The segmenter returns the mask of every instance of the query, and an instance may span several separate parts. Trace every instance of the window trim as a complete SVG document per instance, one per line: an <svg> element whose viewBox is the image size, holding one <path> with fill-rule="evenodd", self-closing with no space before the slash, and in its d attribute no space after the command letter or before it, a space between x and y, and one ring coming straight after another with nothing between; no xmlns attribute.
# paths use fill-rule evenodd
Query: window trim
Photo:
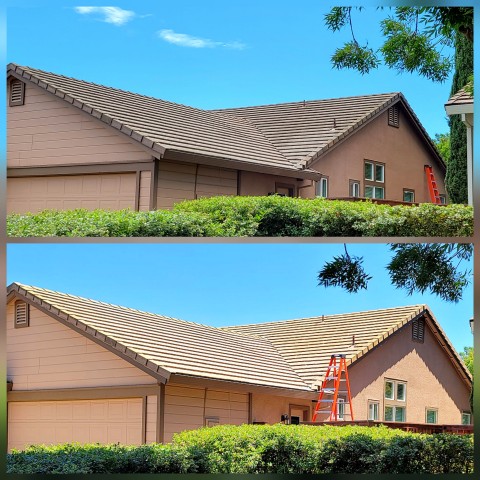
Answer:
<svg viewBox="0 0 480 480"><path fill-rule="evenodd" d="M415 190L413 189L408 188L404 188L403 191L403 200L404 202L415 203ZM406 200L405 198L405 194L407 193L411 193L412 195L412 201Z"/></svg>
<svg viewBox="0 0 480 480"><path fill-rule="evenodd" d="M402 381L396 381L395 384L395 399L396 401L406 403L406 398L407 386L406 382ZM398 387L399 385L403 385L404 387L403 394L404 392L403 399L398 397Z"/></svg>
<svg viewBox="0 0 480 480"><path fill-rule="evenodd" d="M385 379L384 386L384 399L387 400L395 400L395 380ZM386 386L387 383L391 383L392 385L392 397L387 397Z"/></svg>
<svg viewBox="0 0 480 480"><path fill-rule="evenodd" d="M371 160L368 159L364 159L364 198L372 198L372 200L382 200L386 199L386 167L385 163ZM382 167L382 180L377 182L376 178L376 167ZM366 174L365 168L367 164L372 165L372 178L368 178ZM380 188L383 190L383 194L381 198L376 198L375 190ZM372 187L372 197L367 197L366 191L368 187Z"/></svg>
<svg viewBox="0 0 480 480"><path fill-rule="evenodd" d="M361 183L359 180L349 179L349 196L352 198L360 198L361 196ZM358 195L355 195L353 189L354 184L358 185Z"/></svg>
<svg viewBox="0 0 480 480"><path fill-rule="evenodd" d="M433 424L438 424L438 408L434 407L426 407L425 412L425 423L435 425ZM435 421L433 422L429 422L428 419L428 413L430 412L434 412L435 414Z"/></svg>
<svg viewBox="0 0 480 480"><path fill-rule="evenodd" d="M464 425L472 425L472 416L471 411L462 411L461 416L461 424ZM467 423L463 423L463 417L464 415L468 415L469 419L469 422Z"/></svg>
<svg viewBox="0 0 480 480"><path fill-rule="evenodd" d="M327 176L321 175L323 176L319 180L315 182L315 197L320 198L328 198L329 190L329 177ZM326 187L326 195L323 195L323 183Z"/></svg>
<svg viewBox="0 0 480 480"><path fill-rule="evenodd" d="M384 417L383 415L384 420L382 421L386 422L401 423L406 423L406 405L385 404L384 407ZM396 414L398 409L399 409L403 410L404 414L403 416L403 420L397 420L396 418ZM386 416L386 409L391 407L392 411L392 419L387 421Z"/></svg>
<svg viewBox="0 0 480 480"><path fill-rule="evenodd" d="M337 420L341 420L344 421L345 419L345 409L346 399L343 397L338 397L337 400ZM342 405L342 409L343 411L341 415L340 413L340 405Z"/></svg>
<svg viewBox="0 0 480 480"><path fill-rule="evenodd" d="M367 419L370 421L379 421L380 417L379 413L380 411L380 401L376 400L368 400L367 403ZM376 406L376 418L371 418L370 413L370 407L372 406Z"/></svg>

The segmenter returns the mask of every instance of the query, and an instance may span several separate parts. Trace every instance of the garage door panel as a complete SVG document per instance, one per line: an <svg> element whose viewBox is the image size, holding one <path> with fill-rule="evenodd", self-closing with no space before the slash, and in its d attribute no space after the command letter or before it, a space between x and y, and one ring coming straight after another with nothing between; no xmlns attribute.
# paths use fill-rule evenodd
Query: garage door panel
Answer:
<svg viewBox="0 0 480 480"><path fill-rule="evenodd" d="M85 208L90 210L101 208L114 210L128 208L135 209L136 181L136 173L130 173L94 174L86 175L9 178L7 182L7 213L23 213L30 212L35 213L45 209L64 209Z"/></svg>
<svg viewBox="0 0 480 480"><path fill-rule="evenodd" d="M128 399L110 399L67 401L23 402L10 402L8 406L8 414L9 426L8 430L9 442L9 448L17 448L22 449L29 445L36 444L52 444L76 442L85 443L117 443L138 445L142 443L143 399L138 398Z"/></svg>

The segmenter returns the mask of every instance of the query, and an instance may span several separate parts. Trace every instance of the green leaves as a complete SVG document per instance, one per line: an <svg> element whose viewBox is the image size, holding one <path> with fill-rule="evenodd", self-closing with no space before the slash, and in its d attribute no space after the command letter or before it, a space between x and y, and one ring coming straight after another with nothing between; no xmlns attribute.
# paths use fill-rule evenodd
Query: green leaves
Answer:
<svg viewBox="0 0 480 480"><path fill-rule="evenodd" d="M334 68L345 68L357 70L360 74L365 74L377 68L383 61L386 66L395 70L400 73L407 72L411 73L415 72L435 82L442 82L446 80L453 66L452 58L442 54L442 47L452 45L457 32L473 43L473 9L469 7L395 7L393 15L381 21L382 34L385 40L377 49L359 45L355 37L352 18L352 7L333 7L324 18L325 24L333 33L349 26L352 37L352 41L347 42L332 55L331 61Z"/></svg>
<svg viewBox="0 0 480 480"><path fill-rule="evenodd" d="M367 289L368 282L372 277L366 274L363 268L363 258L349 255L346 253L340 256L334 257L333 261L327 262L318 274L318 285L327 287L332 286L340 286L350 293L356 293L361 289Z"/></svg>
<svg viewBox="0 0 480 480"><path fill-rule="evenodd" d="M396 253L387 267L393 285L397 288L406 289L409 295L415 292L423 293L428 290L432 293L437 295L444 300L455 303L461 300L464 288L470 283L471 271L460 271L458 268L462 260L469 260L473 253L473 245L469 244L392 244L391 249Z"/></svg>

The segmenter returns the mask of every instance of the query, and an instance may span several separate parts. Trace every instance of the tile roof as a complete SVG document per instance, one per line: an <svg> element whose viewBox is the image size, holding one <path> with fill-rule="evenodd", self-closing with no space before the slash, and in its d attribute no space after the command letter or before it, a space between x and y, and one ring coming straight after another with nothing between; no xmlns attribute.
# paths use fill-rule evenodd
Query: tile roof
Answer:
<svg viewBox="0 0 480 480"><path fill-rule="evenodd" d="M300 178L317 178L320 173L309 168L315 160L393 104L401 102L417 127L434 155L443 166L442 160L429 136L401 93L392 93L249 107L217 110L203 110L80 80L11 63L7 66L8 72L24 80L30 81L117 129L162 155L167 151L193 154L270 169L274 168L295 174Z"/></svg>
<svg viewBox="0 0 480 480"><path fill-rule="evenodd" d="M14 283L9 288L9 292L14 292L35 302L37 306L62 319L71 326L96 338L122 352L128 349L127 354L143 365L148 363L152 374L156 373L159 366L162 375L168 378L169 374L184 375L265 386L298 390L309 390L309 388L278 353L268 340L222 330L217 328L136 310L31 286Z"/></svg>
<svg viewBox="0 0 480 480"><path fill-rule="evenodd" d="M332 354L346 354L347 364L355 362L389 336L414 319L421 317L427 313L432 320L436 334L444 346L448 346L449 355L461 364L458 369L465 380L470 377L468 371L441 328L425 304L342 314L247 325L223 327L225 331L254 335L269 340L282 356L308 385L317 385L321 377L325 372Z"/></svg>
<svg viewBox="0 0 480 480"><path fill-rule="evenodd" d="M426 305L421 305L257 324L217 328L88 299L36 287L14 283L8 287L9 295L29 300L41 309L120 354L126 354L153 375L168 379L170 374L182 375L270 387L311 392L326 368L332 353L345 353L349 362L354 362L411 320L427 313L433 322L435 333L449 353L458 371L468 383L470 375Z"/></svg>
<svg viewBox="0 0 480 480"><path fill-rule="evenodd" d="M474 99L472 94L468 92L463 88L449 98L448 102L444 105L448 106L451 105L472 104L474 103Z"/></svg>

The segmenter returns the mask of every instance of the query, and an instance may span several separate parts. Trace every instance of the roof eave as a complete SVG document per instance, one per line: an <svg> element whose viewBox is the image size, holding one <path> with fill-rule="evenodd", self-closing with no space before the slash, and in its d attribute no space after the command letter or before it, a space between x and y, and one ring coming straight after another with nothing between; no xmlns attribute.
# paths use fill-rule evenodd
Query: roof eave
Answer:
<svg viewBox="0 0 480 480"><path fill-rule="evenodd" d="M126 346L103 334L97 330L78 320L74 317L64 312L38 297L29 292L16 283L13 283L7 287L7 303L17 298L23 300L68 327L84 336L115 354L146 373L152 376L162 383L166 383L171 376L171 372L135 352Z"/></svg>
<svg viewBox="0 0 480 480"><path fill-rule="evenodd" d="M455 104L457 103L450 104L446 104L445 107L446 112L448 116L459 114L473 114L474 112L474 107L473 102L471 103L467 103Z"/></svg>

